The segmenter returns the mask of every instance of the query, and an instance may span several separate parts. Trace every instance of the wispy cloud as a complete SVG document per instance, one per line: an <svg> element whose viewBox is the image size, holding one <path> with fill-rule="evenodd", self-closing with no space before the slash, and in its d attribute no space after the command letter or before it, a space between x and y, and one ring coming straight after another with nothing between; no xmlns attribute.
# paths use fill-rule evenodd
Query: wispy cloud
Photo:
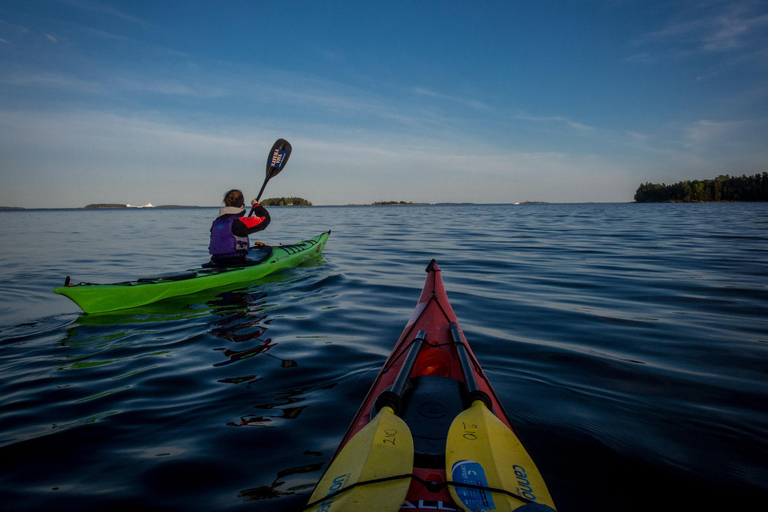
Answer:
<svg viewBox="0 0 768 512"><path fill-rule="evenodd" d="M683 132L684 137L683 142L686 148L697 153L721 153L738 154L740 158L750 155L761 155L764 159L768 154L764 144L764 135L768 129L768 119L749 119L717 121L706 119L700 119L685 126Z"/></svg>
<svg viewBox="0 0 768 512"><path fill-rule="evenodd" d="M13 40L26 34L30 31L25 27L4 21L5 20L0 20L0 35L4 36L0 38L0 42L7 44L14 44Z"/></svg>
<svg viewBox="0 0 768 512"><path fill-rule="evenodd" d="M626 131L626 135L631 139L640 142L644 142L651 139L653 137L652 136L633 131Z"/></svg>
<svg viewBox="0 0 768 512"><path fill-rule="evenodd" d="M717 16L711 28L704 33L702 48L707 51L720 51L750 46L754 43L753 36L760 35L760 31L768 26L768 14L757 15L752 13L746 8L735 6L732 12Z"/></svg>
<svg viewBox="0 0 768 512"><path fill-rule="evenodd" d="M0 26L11 28L16 31L25 33L29 30L25 27L11 23L8 22L3 20L0 20Z"/></svg>
<svg viewBox="0 0 768 512"><path fill-rule="evenodd" d="M577 122L562 116L531 116L519 115L514 117L516 119L533 122L546 123L558 123L563 124L582 133L586 133L595 131L594 127Z"/></svg>
<svg viewBox="0 0 768 512"><path fill-rule="evenodd" d="M765 10L765 3L746 0L738 2L695 3L691 9L682 14L678 20L672 20L660 29L648 33L635 41L636 46L664 45L656 49L638 53L626 59L635 62L654 62L660 57L677 58L704 53L717 53L739 51L753 51L764 46L767 40L768 14Z"/></svg>
<svg viewBox="0 0 768 512"><path fill-rule="evenodd" d="M48 40L54 43L57 43L58 41L56 38L51 35L46 33L45 36Z"/></svg>
<svg viewBox="0 0 768 512"><path fill-rule="evenodd" d="M708 120L699 120L686 126L684 131L685 133L686 146L693 148L706 147L720 142L728 138L733 132L741 129L745 126L745 122L741 121L734 121L720 122Z"/></svg>
<svg viewBox="0 0 768 512"><path fill-rule="evenodd" d="M193 82L183 83L178 81L159 79L148 77L127 78L123 77L112 77L109 81L109 89L132 93L147 93L164 95L169 96L181 96L203 98L219 98L227 96L230 94L224 87L218 86L213 86L206 83Z"/></svg>
<svg viewBox="0 0 768 512"><path fill-rule="evenodd" d="M0 76L0 83L16 87L42 87L52 89L61 89L86 93L103 93L105 89L102 85L96 82L79 79L75 77L67 75L41 71L16 70Z"/></svg>
<svg viewBox="0 0 768 512"><path fill-rule="evenodd" d="M106 15L118 18L137 25L147 26L148 24L145 20L126 14L122 11L112 6L93 0L58 0L59 2L78 8L92 12Z"/></svg>
<svg viewBox="0 0 768 512"><path fill-rule="evenodd" d="M635 184L624 164L595 155L575 155L557 152L522 152L474 141L405 136L385 132L320 130L303 124L286 134L295 147L294 179L284 181L293 193L313 200L317 204L340 204L352 197L365 203L392 197L429 202L473 200L485 202L544 200L552 201L621 200ZM121 202L129 192L142 199L126 201L174 204L182 196L186 204L216 204L222 183L241 182L274 138L274 129L255 129L246 125L228 126L219 130L195 127L181 120L175 122L150 114L125 116L85 111L55 113L3 111L0 116L0 177L19 176L23 170L50 196L51 204L82 207L82 195L63 191L62 184L88 182L89 190L109 190L108 202ZM17 204L8 190L0 190L0 204ZM271 190L277 195L290 193L281 189L282 182L276 181ZM328 187L327 175L334 175L334 186ZM151 190L153 197L141 196Z"/></svg>
<svg viewBox="0 0 768 512"><path fill-rule="evenodd" d="M421 96L426 96L438 99L462 104L480 110L487 110L491 108L481 101L459 97L437 92L421 87L415 87L414 93Z"/></svg>
<svg viewBox="0 0 768 512"><path fill-rule="evenodd" d="M659 57L654 55L649 52L642 52L630 56L623 60L630 62L644 64L654 64L659 61Z"/></svg>

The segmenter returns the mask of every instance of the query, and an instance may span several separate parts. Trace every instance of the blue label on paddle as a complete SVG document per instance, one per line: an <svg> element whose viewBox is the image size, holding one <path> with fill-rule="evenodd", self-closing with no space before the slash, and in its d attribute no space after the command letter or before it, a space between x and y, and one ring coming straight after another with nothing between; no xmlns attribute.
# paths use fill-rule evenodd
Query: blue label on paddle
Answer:
<svg viewBox="0 0 768 512"><path fill-rule="evenodd" d="M451 480L457 483L470 485L487 488L488 484L486 476L483 468L478 462L463 460L455 463L452 468L451 473ZM455 486L454 488L458 496L466 509L475 512L486 512L496 509L491 493L487 490Z"/></svg>
<svg viewBox="0 0 768 512"><path fill-rule="evenodd" d="M275 168L280 168L282 165L287 151L278 150L280 149L275 149L274 153L273 153L270 165Z"/></svg>

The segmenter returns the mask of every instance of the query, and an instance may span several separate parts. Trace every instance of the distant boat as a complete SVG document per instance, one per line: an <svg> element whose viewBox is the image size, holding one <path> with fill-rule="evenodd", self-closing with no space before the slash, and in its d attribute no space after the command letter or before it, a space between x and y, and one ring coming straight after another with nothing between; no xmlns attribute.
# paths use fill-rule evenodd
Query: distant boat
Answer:
<svg viewBox="0 0 768 512"><path fill-rule="evenodd" d="M126 207L131 208L150 208L155 207L150 203L149 203L145 205L136 205L126 204Z"/></svg>

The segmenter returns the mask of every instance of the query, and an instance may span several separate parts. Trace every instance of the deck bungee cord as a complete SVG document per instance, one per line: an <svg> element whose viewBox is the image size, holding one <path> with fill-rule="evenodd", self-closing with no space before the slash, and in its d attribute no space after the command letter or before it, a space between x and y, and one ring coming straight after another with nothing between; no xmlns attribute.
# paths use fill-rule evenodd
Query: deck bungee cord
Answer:
<svg viewBox="0 0 768 512"><path fill-rule="evenodd" d="M335 498L357 487L374 484L382 483L395 480L406 479L406 478L415 480L421 484L426 488L434 491L438 491L449 486L471 489L475 490L505 494L509 496L531 504L536 502L525 497L507 490L482 486L460 482L448 481L427 481L412 473L409 473L360 482L357 482L351 485L335 491L318 500L309 503L301 510L308 510L322 503Z"/></svg>

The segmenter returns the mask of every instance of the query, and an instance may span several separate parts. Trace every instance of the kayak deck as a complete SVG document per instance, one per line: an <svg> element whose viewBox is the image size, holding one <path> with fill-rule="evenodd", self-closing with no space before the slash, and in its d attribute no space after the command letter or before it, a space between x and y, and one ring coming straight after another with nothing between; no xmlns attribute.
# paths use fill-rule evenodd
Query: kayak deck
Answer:
<svg viewBox="0 0 768 512"><path fill-rule="evenodd" d="M86 313L98 313L131 308L150 304L167 298L196 293L208 289L250 282L285 268L294 267L312 258L319 257L330 235L329 231L310 239L302 241L296 244L273 247L268 258L257 264L216 268L202 268L188 270L184 272L139 279L132 281L110 284L99 284L83 283L73 285L67 281L65 286L54 288L54 292L66 296L74 302Z"/></svg>
<svg viewBox="0 0 768 512"><path fill-rule="evenodd" d="M439 267L433 260L427 268L428 276L415 310L357 413L311 498L307 510L331 511L358 510L362 502L373 510L551 510L555 506L543 480L530 457L520 443L500 402L467 342L445 292ZM369 433L375 429L385 434L381 442L386 443L386 432L375 424L388 418L390 432L397 430L398 442L411 450L407 457L395 452L378 455L378 437ZM369 438L371 454L364 461L346 462L352 444ZM364 466L380 466L373 472ZM412 438L412 446L406 442L408 435Z"/></svg>

